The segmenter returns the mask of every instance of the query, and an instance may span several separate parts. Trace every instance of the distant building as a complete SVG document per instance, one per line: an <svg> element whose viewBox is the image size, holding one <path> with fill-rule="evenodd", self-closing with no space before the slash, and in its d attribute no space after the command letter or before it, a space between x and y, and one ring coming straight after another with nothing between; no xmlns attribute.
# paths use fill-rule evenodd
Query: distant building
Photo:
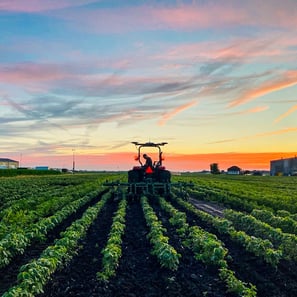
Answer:
<svg viewBox="0 0 297 297"><path fill-rule="evenodd" d="M275 160L270 161L270 174L274 176L277 175L287 175L285 176L292 175L297 175L297 158L296 156L292 158L290 158Z"/></svg>
<svg viewBox="0 0 297 297"><path fill-rule="evenodd" d="M241 172L241 168L240 168L237 166L231 166L231 167L227 169L227 174L239 175Z"/></svg>
<svg viewBox="0 0 297 297"><path fill-rule="evenodd" d="M37 170L41 170L45 171L49 170L49 167L47 166L36 166L35 169Z"/></svg>
<svg viewBox="0 0 297 297"><path fill-rule="evenodd" d="M19 162L11 159L5 158L0 158L0 169L15 169L19 167Z"/></svg>

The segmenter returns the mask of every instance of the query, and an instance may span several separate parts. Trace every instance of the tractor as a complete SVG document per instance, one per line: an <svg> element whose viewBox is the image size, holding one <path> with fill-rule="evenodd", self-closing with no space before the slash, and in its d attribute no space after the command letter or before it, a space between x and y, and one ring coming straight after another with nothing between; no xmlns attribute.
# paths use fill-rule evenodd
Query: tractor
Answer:
<svg viewBox="0 0 297 297"><path fill-rule="evenodd" d="M127 191L127 196L130 201L138 201L141 195L151 195L149 196L160 195L169 197L171 193L171 186L178 186L181 193L185 186L193 185L180 182L176 183L171 183L171 173L163 165L163 153L161 147L167 144L167 142L156 143L150 142L143 143L135 142L131 142L137 147L137 154L134 161L138 161L139 164L128 171L128 183L123 183L119 181L113 182L105 182L104 186L111 186L115 197L120 197L124 194L123 187L126 187ZM143 158L146 157L145 149L152 149L152 148L157 150L157 160L153 161L149 158L149 162L142 162Z"/></svg>
<svg viewBox="0 0 297 297"><path fill-rule="evenodd" d="M167 144L167 142L157 143L150 142L142 143L136 142L132 142L137 148L138 155L134 159L139 162L139 166L134 166L133 169L128 171L128 185L129 183L128 194L131 196L138 196L143 193L157 194L161 194L165 195L169 194L170 190L170 184L171 174L163 165L163 159L161 147ZM147 155L142 153L143 148L156 148L158 153L158 160L152 161L147 164L143 164L141 160L141 156L146 156Z"/></svg>

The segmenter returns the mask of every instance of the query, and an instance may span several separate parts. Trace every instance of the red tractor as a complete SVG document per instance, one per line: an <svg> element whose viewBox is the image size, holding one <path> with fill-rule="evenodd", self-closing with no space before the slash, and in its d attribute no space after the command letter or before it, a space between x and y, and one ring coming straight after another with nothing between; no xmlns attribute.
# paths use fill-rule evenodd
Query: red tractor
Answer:
<svg viewBox="0 0 297 297"><path fill-rule="evenodd" d="M128 171L128 182L129 186L128 191L129 191L129 195L138 196L142 193L159 194L169 194L170 190L170 184L171 174L163 165L163 160L161 146L164 146L168 142L156 143L150 142L144 143L132 142L137 148L138 153L135 160L139 162L139 166L134 166L133 169ZM142 148L156 148L158 155L158 160L153 161L145 154L142 155ZM144 165L142 161L142 157L146 158L146 162Z"/></svg>
<svg viewBox="0 0 297 297"><path fill-rule="evenodd" d="M176 182L178 183L171 183L171 174L163 165L163 160L161 147L168 143L166 142L159 143L145 142L147 143L132 142L136 147L138 153L134 160L138 161L139 165L134 167L128 171L128 182L124 183L119 181L110 182L106 181L103 185L112 187L112 191L114 195L114 198L121 197L126 193L122 189L127 188L127 196L130 201L137 200L143 195L160 195L169 197L171 194L171 187L173 186L179 189L180 197L184 197L184 187L193 186L193 183ZM153 161L149 158L146 158L145 165L142 161L147 152L141 152L145 148L152 150L154 147L157 151L157 160Z"/></svg>

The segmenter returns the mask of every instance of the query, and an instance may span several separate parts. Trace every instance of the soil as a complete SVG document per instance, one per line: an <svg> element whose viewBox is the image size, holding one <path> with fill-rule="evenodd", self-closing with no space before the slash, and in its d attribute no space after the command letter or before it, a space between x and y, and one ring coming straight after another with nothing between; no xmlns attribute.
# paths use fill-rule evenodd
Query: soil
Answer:
<svg viewBox="0 0 297 297"><path fill-rule="evenodd" d="M47 246L54 244L54 240L59 237L60 232L64 231L72 222L81 217L85 210L99 201L104 193L103 192L95 198L88 202L78 210L61 223L48 233L45 241L43 242L33 241L29 247L25 251L22 255L17 255L9 265L3 268L0 268L0 296L11 287L17 283L17 275L21 266L25 265L33 259L39 257L43 250L47 248Z"/></svg>
<svg viewBox="0 0 297 297"><path fill-rule="evenodd" d="M296 280L297 270L297 263L295 262L282 260L279 264L278 268L274 268L255 255L245 250L242 246L231 240L229 236L218 233L216 229L205 223L196 216L181 207L172 200L172 204L181 211L186 212L189 223L190 222L201 227L207 231L214 234L222 241L229 252L231 259L228 263L230 268L236 272L236 276L247 283L251 283L257 287L257 296L264 297L297 297L297 284ZM221 206L211 203L211 209L207 209L207 212L215 215L222 210ZM197 207L201 209L199 206L208 204L208 202L195 200L190 198L190 201ZM213 213L212 209L216 209Z"/></svg>
<svg viewBox="0 0 297 297"><path fill-rule="evenodd" d="M213 267L208 267L194 259L192 252L183 246L175 231L169 223L167 214L162 211L158 205L151 200L151 204L167 231L166 235L170 238L170 243L181 255L178 271L171 271L165 268L161 268L156 258L150 254L151 246L147 238L148 231L141 207L140 202L131 202L128 206L126 218L126 228L123 238L122 257L115 277L111 278L109 282L99 282L96 277L96 273L100 271L102 258L101 251L106 244L112 221L113 214L117 209L118 201L110 201L102 210L90 228L86 236L80 243L80 249L75 257L61 270L56 272L44 289L44 293L37 297L95 296L110 297L121 297L186 296L234 297L234 295L226 292L225 284L219 279L217 269ZM259 297L297 297L297 284L296 280L297 270L296 263L281 262L278 269L274 269L257 257L245 251L242 247L231 241L229 237L217 234L216 230L201 221L193 214L186 212L189 224L199 226L210 232L214 233L226 246L232 259L228 263L230 268L235 271L237 277L245 282L256 285ZM16 273L21 265L34 256L38 257L44 247L51 243L55 237L59 238L59 232L69 224L65 222L60 227L53 231L44 245L32 245L21 259L17 259L8 268L0 271L0 293L16 282ZM206 207L215 215L220 215L222 209L212 204ZM183 211L183 209L173 202L174 206Z"/></svg>
<svg viewBox="0 0 297 297"><path fill-rule="evenodd" d="M198 200L193 198L189 198L189 202L196 206L195 207L208 213L214 216L224 217L223 216L223 212L225 208L221 206L216 203L207 201Z"/></svg>
<svg viewBox="0 0 297 297"><path fill-rule="evenodd" d="M153 296L207 296L211 297L234 296L226 293L226 289L223 283L219 279L216 270L206 267L202 264L195 261L190 251L183 250L176 234L169 229L168 235L171 239L171 243L182 255L182 260L177 271L173 272L165 268L161 268L156 258L150 254L151 246L146 237L148 231L139 201L129 204L126 217L126 227L125 234L123 238L122 257L115 277L111 279L108 283L100 282L96 279L96 273L100 270L102 258L100 252L105 245L111 222L113 212L116 208L110 204L102 213L92 227L83 243L83 248L80 252L67 267L54 275L52 281L45 287L45 293L38 297L86 296L84 297L99 296L106 297L127 296L131 297L142 296L152 297ZM156 211L160 216L162 212L157 207Z"/></svg>

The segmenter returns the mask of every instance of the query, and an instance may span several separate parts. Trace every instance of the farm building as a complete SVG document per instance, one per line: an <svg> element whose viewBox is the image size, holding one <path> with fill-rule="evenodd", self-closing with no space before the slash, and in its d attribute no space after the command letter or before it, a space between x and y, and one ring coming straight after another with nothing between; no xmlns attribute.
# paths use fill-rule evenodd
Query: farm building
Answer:
<svg viewBox="0 0 297 297"><path fill-rule="evenodd" d="M270 174L274 176L275 175L297 175L297 158L296 156L292 158L290 158L275 160L270 161Z"/></svg>
<svg viewBox="0 0 297 297"><path fill-rule="evenodd" d="M0 158L0 169L15 169L19 167L19 162L11 159L5 158Z"/></svg>
<svg viewBox="0 0 297 297"><path fill-rule="evenodd" d="M239 175L241 172L241 168L240 168L237 166L231 166L231 167L227 169L227 174Z"/></svg>

